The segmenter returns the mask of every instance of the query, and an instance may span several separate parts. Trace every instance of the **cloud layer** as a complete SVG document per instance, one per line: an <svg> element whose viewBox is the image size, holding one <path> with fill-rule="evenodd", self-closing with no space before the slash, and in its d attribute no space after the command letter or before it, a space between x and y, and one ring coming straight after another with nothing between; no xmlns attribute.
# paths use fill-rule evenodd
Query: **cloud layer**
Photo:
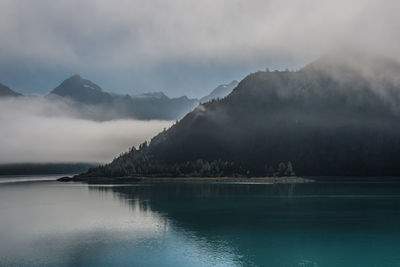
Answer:
<svg viewBox="0 0 400 267"><path fill-rule="evenodd" d="M349 1L343 0L328 1L310 0L299 1L277 0L220 0L216 1L160 0L145 1L141 0L74 0L62 1L40 0L1 0L0 5L0 58L47 65L69 71L83 72L95 77L104 77L103 83L107 86L121 81L116 87L162 89L180 93L192 90L199 88L201 79L206 89L209 79L215 85L214 71L223 79L247 73L260 66L281 67L297 67L344 43L352 43L381 49L398 57L397 47L399 40L398 30L400 26L400 20L397 12L400 8L400 1L358 0ZM210 69L208 80L199 72ZM190 89L189 79L193 85Z"/></svg>
<svg viewBox="0 0 400 267"><path fill-rule="evenodd" d="M164 128L172 124L168 121L150 121L120 120L104 122L97 122L76 118L63 107L40 98L34 100L20 99L0 99L0 123L1 127L0 136L0 163L20 163L31 162L35 163L58 162L107 162L133 145L137 145L144 141L149 139Z"/></svg>
<svg viewBox="0 0 400 267"><path fill-rule="evenodd" d="M262 0L244 1L239 0L199 1L175 0L130 1L126 0L79 0L62 1L40 0L35 1L23 0L3 0L0 5L0 33L3 38L0 48L3 56L8 55L32 57L42 60L50 60L66 64L87 64L94 67L96 63L121 68L138 63L157 63L161 61L218 60L229 63L251 60L278 52L296 54L300 56L314 54L313 49L326 49L345 41L355 41L394 47L393 41L398 41L397 29L400 24L397 14L400 5L399 1L389 0L384 3L378 0L330 1L307 0L303 1Z"/></svg>

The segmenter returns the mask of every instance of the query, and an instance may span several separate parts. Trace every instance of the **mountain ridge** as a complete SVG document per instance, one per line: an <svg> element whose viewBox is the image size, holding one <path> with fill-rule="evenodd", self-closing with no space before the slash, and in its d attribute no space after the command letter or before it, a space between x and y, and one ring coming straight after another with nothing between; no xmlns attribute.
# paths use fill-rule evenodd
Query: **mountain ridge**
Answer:
<svg viewBox="0 0 400 267"><path fill-rule="evenodd" d="M234 88L238 85L238 81L234 80L233 81L227 84L224 84L220 85L211 91L210 94L207 95L201 98L200 98L199 102L202 103L210 101L214 99L227 97L226 96L230 93L231 93Z"/></svg>
<svg viewBox="0 0 400 267"><path fill-rule="evenodd" d="M343 71L341 61L328 61L322 58L295 72L286 71L258 72L249 75L225 98L200 105L172 127L154 137L149 144L146 143L117 158L109 164L92 169L80 177L113 176L259 176L298 174L303 175L400 175L400 169L396 160L400 154L400 111L400 84L393 73L400 73L400 65L390 60L382 59L383 64L373 65L364 65L364 61L353 62ZM330 67L326 69L318 66L322 64Z"/></svg>
<svg viewBox="0 0 400 267"><path fill-rule="evenodd" d="M44 97L50 101L59 101L69 106L76 111L75 114L81 114L81 118L99 121L118 119L130 119L149 120L153 119L166 120L174 120L182 118L184 115L194 109L199 103L199 99L192 99L185 96L170 98L162 92L150 92L136 95L118 94L105 91L98 85L91 81L76 74L71 76L63 81ZM8 87L4 86L4 96L24 96L12 91ZM219 95L227 93L226 88L224 92L219 92ZM212 97L212 93L208 96Z"/></svg>
<svg viewBox="0 0 400 267"><path fill-rule="evenodd" d="M1 83L0 84L0 97L6 97L10 96L12 97L21 96L23 95L14 91L8 87Z"/></svg>
<svg viewBox="0 0 400 267"><path fill-rule="evenodd" d="M162 92L152 92L135 95L123 95L106 92L99 86L89 80L83 78L79 75L75 74L62 82L62 83L49 93L49 96L57 96L69 98L79 103L98 106L110 111L106 114L112 114L110 119L126 118L147 119L154 119L173 120L182 118L187 113L197 106L199 102L197 99L191 99L186 96L171 98L166 95ZM208 96L211 100L214 96L222 96L231 91L235 85L235 81L229 84L220 86L215 89ZM215 95L215 90L224 86L223 90L219 89Z"/></svg>

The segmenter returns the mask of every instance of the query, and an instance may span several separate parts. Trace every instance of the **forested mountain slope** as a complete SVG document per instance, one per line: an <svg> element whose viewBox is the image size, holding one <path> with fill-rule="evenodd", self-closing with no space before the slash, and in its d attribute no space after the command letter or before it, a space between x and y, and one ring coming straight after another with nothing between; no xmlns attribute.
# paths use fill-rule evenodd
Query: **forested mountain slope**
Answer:
<svg viewBox="0 0 400 267"><path fill-rule="evenodd" d="M92 169L82 176L227 176L238 175L254 176L275 175L324 175L400 175L400 112L400 65L391 59L355 52L328 55L295 72L259 72L251 74L241 81L229 96L221 100L215 100L199 106L172 127L153 138L149 144L145 143L138 149L133 148L107 165Z"/></svg>

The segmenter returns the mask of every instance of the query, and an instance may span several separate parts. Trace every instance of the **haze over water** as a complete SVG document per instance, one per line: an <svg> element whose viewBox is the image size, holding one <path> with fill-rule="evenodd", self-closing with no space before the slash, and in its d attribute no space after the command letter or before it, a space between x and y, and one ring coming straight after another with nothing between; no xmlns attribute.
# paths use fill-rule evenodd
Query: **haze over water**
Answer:
<svg viewBox="0 0 400 267"><path fill-rule="evenodd" d="M335 183L329 184L317 183L292 185L228 184L196 184L108 185L65 184L52 181L14 182L22 178L7 177L7 183L0 183L0 266L261 266L396 266L400 264L398 249L400 237L400 188L389 183Z"/></svg>

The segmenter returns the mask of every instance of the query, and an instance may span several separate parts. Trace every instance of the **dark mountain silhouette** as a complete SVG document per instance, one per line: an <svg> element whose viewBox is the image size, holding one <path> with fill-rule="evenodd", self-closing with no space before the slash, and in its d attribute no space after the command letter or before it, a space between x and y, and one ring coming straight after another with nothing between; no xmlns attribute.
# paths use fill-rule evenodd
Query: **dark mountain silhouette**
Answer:
<svg viewBox="0 0 400 267"><path fill-rule="evenodd" d="M21 96L21 94L15 92L8 87L0 83L0 97L17 96Z"/></svg>
<svg viewBox="0 0 400 267"><path fill-rule="evenodd" d="M114 94L103 91L99 86L88 80L82 78L78 75L74 75L61 83L60 85L50 92L49 96L58 98L62 97L74 101L74 107L78 109L84 107L86 112L88 107L83 105L93 105L92 114L86 114L87 117L99 120L105 120L125 118L146 119L172 120L180 118L193 109L199 103L194 99L190 99L185 96L176 98L170 98L161 92L143 94L134 96Z"/></svg>
<svg viewBox="0 0 400 267"><path fill-rule="evenodd" d="M210 94L200 99L201 104L202 103L210 101L214 99L223 98L225 97L232 92L233 89L238 85L238 81L234 80L228 84L224 84L220 85L213 90Z"/></svg>
<svg viewBox="0 0 400 267"><path fill-rule="evenodd" d="M78 75L74 75L69 78L65 80L58 86L53 90L49 93L56 95L66 97L79 102L87 104L101 104L106 103L112 101L113 96L108 93L103 91L99 86L88 80L84 79Z"/></svg>
<svg viewBox="0 0 400 267"><path fill-rule="evenodd" d="M149 144L145 143L116 158L112 163L92 169L79 177L108 176L211 176L238 175L243 176L286 175L318 175L387 176L400 174L400 122L400 64L388 58L353 52L344 52L326 56L297 71L256 72L248 76L224 99L211 101L199 106L172 127L154 137Z"/></svg>

